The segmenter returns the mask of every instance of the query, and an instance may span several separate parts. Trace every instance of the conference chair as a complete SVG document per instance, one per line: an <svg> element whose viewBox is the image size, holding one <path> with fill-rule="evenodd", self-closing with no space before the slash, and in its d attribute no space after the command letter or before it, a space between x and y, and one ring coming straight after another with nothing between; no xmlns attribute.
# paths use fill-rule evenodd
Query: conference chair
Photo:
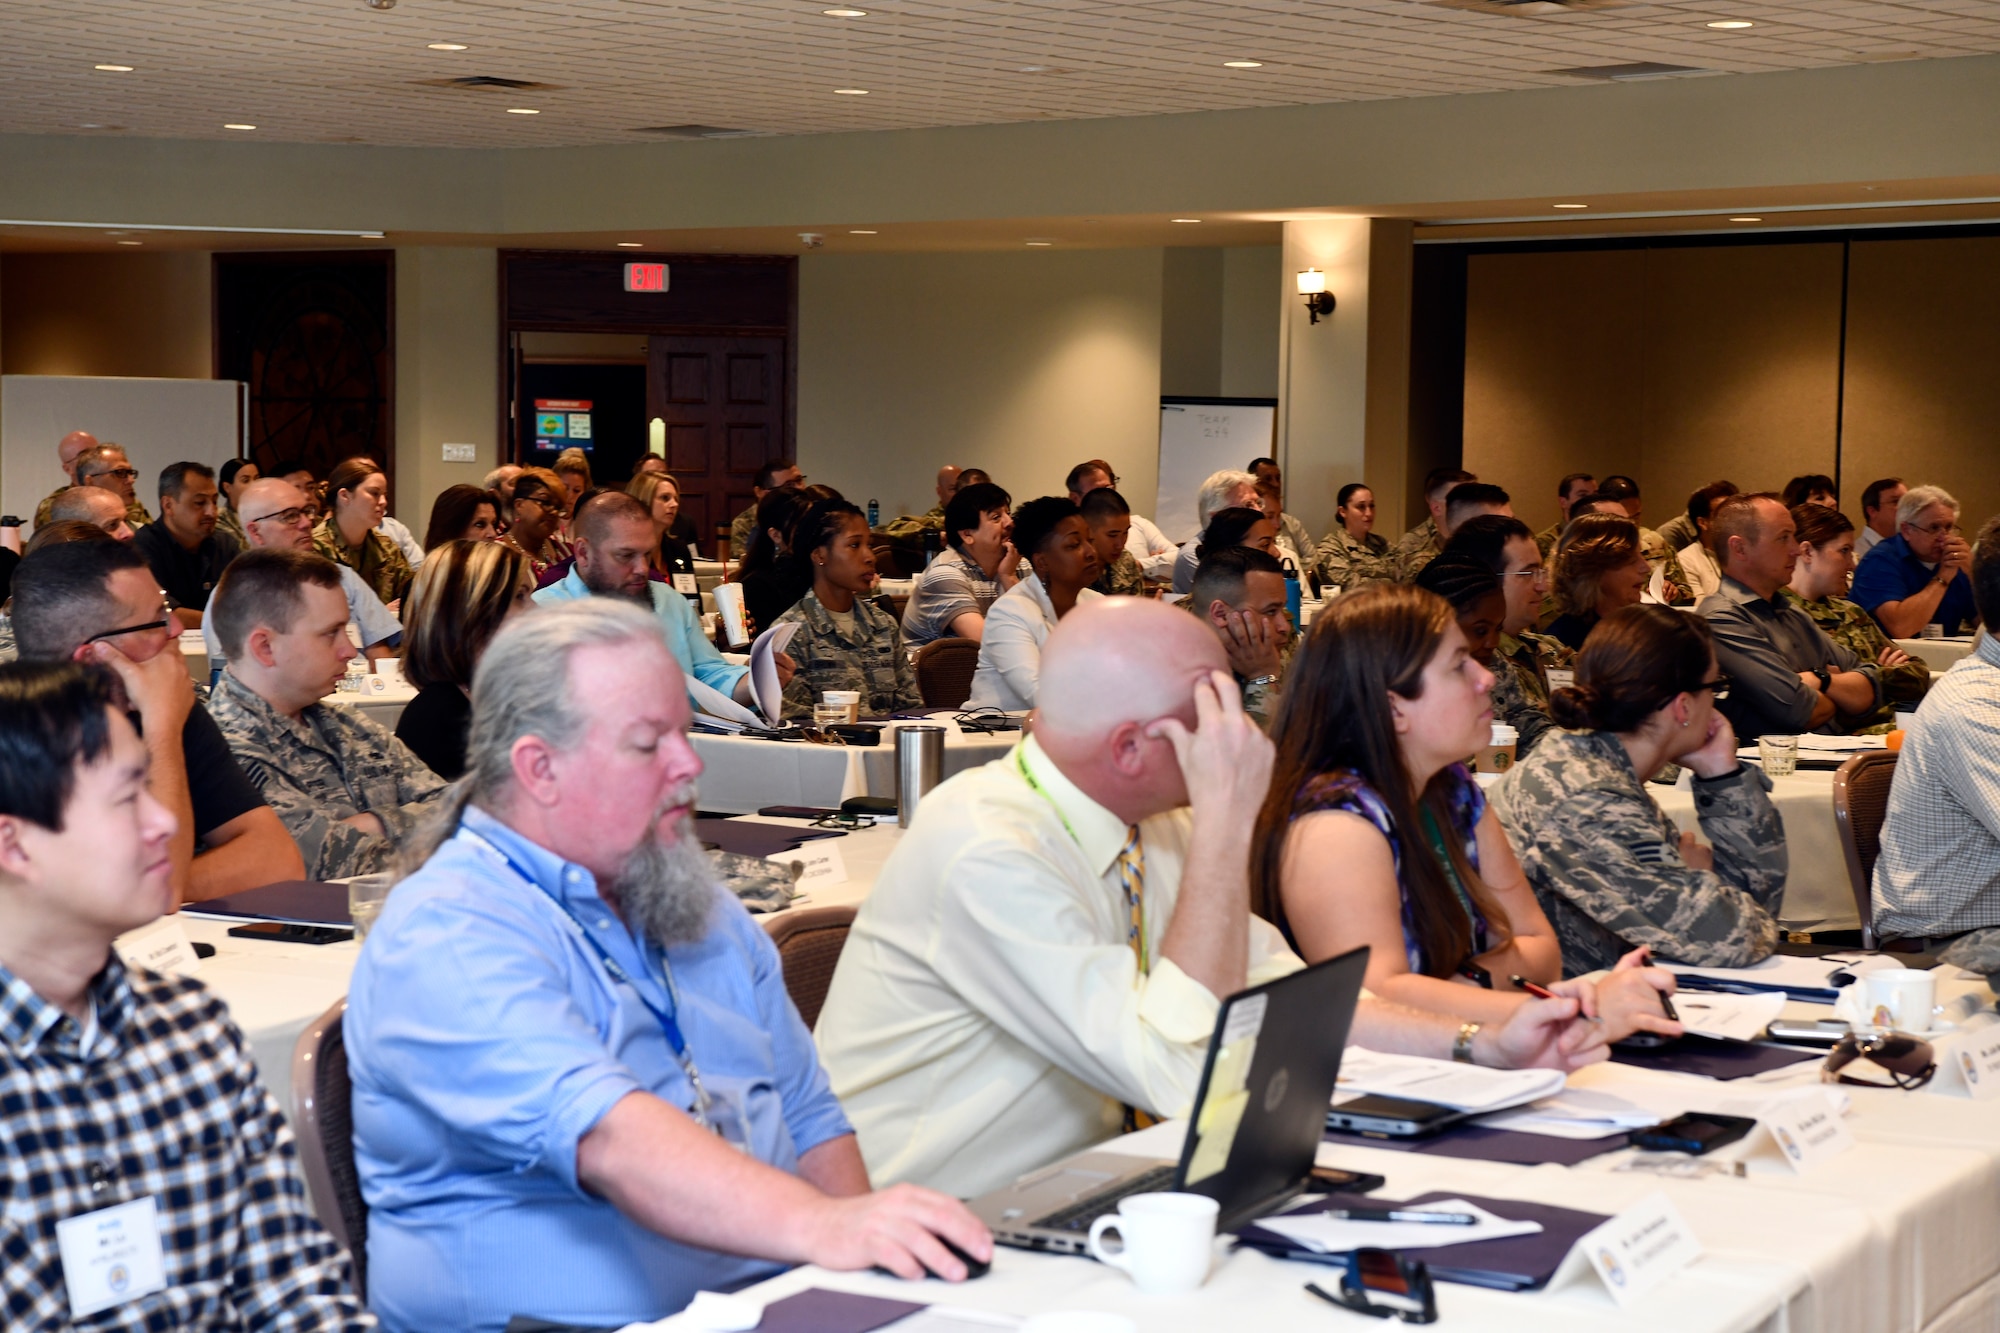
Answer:
<svg viewBox="0 0 2000 1333"><path fill-rule="evenodd" d="M778 949L785 986L807 1028L815 1026L857 909L851 906L826 906L790 909L765 918L764 925Z"/></svg>
<svg viewBox="0 0 2000 1333"><path fill-rule="evenodd" d="M299 1156L317 1216L333 1237L351 1253L356 1295L366 1300L367 1206L360 1190L354 1154L351 1114L351 1086L343 1036L344 996L303 1031L293 1052L291 1120Z"/></svg>
<svg viewBox="0 0 2000 1333"><path fill-rule="evenodd" d="M1844 761L1834 774L1833 793L1835 820L1861 924L1863 947L1870 949L1877 947L1872 920L1872 874L1880 849L1880 832L1886 813L1898 755L1890 751L1863 751Z"/></svg>
<svg viewBox="0 0 2000 1333"><path fill-rule="evenodd" d="M926 706L932 708L962 708L969 698L981 646L977 640L949 636L919 647L914 662L921 698Z"/></svg>

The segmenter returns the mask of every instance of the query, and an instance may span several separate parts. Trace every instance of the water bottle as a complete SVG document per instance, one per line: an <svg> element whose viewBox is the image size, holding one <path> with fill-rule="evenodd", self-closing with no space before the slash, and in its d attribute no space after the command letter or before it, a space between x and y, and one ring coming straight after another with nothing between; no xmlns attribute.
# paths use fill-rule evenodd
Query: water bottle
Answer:
<svg viewBox="0 0 2000 1333"><path fill-rule="evenodd" d="M875 498L871 498L867 505L867 523L871 530L879 527L880 511L879 503Z"/></svg>
<svg viewBox="0 0 2000 1333"><path fill-rule="evenodd" d="M1296 569L1286 562L1285 571L1285 583L1287 610L1292 626L1296 632L1301 626L1302 598L1302 586Z"/></svg>

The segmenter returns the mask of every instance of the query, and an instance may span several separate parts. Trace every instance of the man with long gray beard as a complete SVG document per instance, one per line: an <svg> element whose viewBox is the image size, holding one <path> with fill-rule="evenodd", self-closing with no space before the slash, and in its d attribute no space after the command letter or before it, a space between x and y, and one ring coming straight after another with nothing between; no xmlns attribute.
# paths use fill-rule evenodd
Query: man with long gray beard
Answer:
<svg viewBox="0 0 2000 1333"><path fill-rule="evenodd" d="M990 1235L956 1200L912 1186L871 1193L856 1141L783 984L778 957L766 934L719 885L688 824L701 765L685 735L690 711L663 623L623 597L573 602L510 621L487 648L474 678L467 771L433 825L406 850L416 869L397 886L361 954L345 1013L357 1165L370 1212L368 1298L389 1330L501 1330L514 1315L595 1327L654 1320L680 1310L699 1290L731 1289L794 1262L963 1278L967 1269L944 1242L983 1260L991 1255Z"/></svg>

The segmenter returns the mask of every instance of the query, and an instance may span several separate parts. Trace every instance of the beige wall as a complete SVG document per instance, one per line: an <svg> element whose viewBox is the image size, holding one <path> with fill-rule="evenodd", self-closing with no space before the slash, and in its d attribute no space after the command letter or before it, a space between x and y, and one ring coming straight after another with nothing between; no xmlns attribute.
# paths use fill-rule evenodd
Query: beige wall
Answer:
<svg viewBox="0 0 2000 1333"><path fill-rule="evenodd" d="M1281 247L1277 246L1231 247L1223 251L1222 329L1220 395L1227 397L1274 397L1278 396L1280 330L1285 316L1282 306Z"/></svg>
<svg viewBox="0 0 2000 1333"><path fill-rule="evenodd" d="M0 294L4 294L4 319L0 319L0 369L9 374L205 378L213 374L210 255L204 252L164 251L151 253L75 254L9 254L0 259Z"/></svg>
<svg viewBox="0 0 2000 1333"><path fill-rule="evenodd" d="M866 256L807 255L800 263L799 460L805 471L861 502L878 497L885 513L921 512L933 504L932 475L942 462L982 466L1019 500L1059 491L1071 465L1098 455L1113 461L1134 508L1150 511L1156 490L1163 260L1157 250Z"/></svg>
<svg viewBox="0 0 2000 1333"><path fill-rule="evenodd" d="M1163 250L1163 268L1160 391L1163 395L1215 397L1221 394L1225 328L1225 250L1208 247L1177 247Z"/></svg>
<svg viewBox="0 0 2000 1333"><path fill-rule="evenodd" d="M497 257L493 250L413 247L398 249L395 265L395 358L396 490L392 510L422 539L435 495L450 484L478 483L496 463L499 358ZM443 463L441 446L447 442L476 444L477 463Z"/></svg>
<svg viewBox="0 0 2000 1333"><path fill-rule="evenodd" d="M1854 243L1850 263L1842 484L1849 513L1859 521L1859 494L1869 482L1888 474L1943 485L1961 501L1967 534L2000 510L2000 321L2000 237Z"/></svg>
<svg viewBox="0 0 2000 1333"><path fill-rule="evenodd" d="M1779 489L1793 474L1833 470L1840 361L1841 246L1826 243L1474 255L1469 264L1467 308L1464 467L1512 492L1516 513L1538 528L1556 519L1555 486L1567 471L1632 474L1645 490L1645 519L1654 526L1681 510L1688 492L1720 476L1747 489Z"/></svg>

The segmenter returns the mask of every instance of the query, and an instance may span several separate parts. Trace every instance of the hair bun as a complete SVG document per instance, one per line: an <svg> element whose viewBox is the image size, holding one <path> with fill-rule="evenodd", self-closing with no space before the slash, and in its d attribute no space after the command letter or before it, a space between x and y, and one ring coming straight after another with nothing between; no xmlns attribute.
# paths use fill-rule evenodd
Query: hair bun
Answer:
<svg viewBox="0 0 2000 1333"><path fill-rule="evenodd" d="M1551 714L1558 725L1570 729L1597 730L1595 718L1601 698L1596 690L1586 685L1570 685L1553 691L1550 698Z"/></svg>

